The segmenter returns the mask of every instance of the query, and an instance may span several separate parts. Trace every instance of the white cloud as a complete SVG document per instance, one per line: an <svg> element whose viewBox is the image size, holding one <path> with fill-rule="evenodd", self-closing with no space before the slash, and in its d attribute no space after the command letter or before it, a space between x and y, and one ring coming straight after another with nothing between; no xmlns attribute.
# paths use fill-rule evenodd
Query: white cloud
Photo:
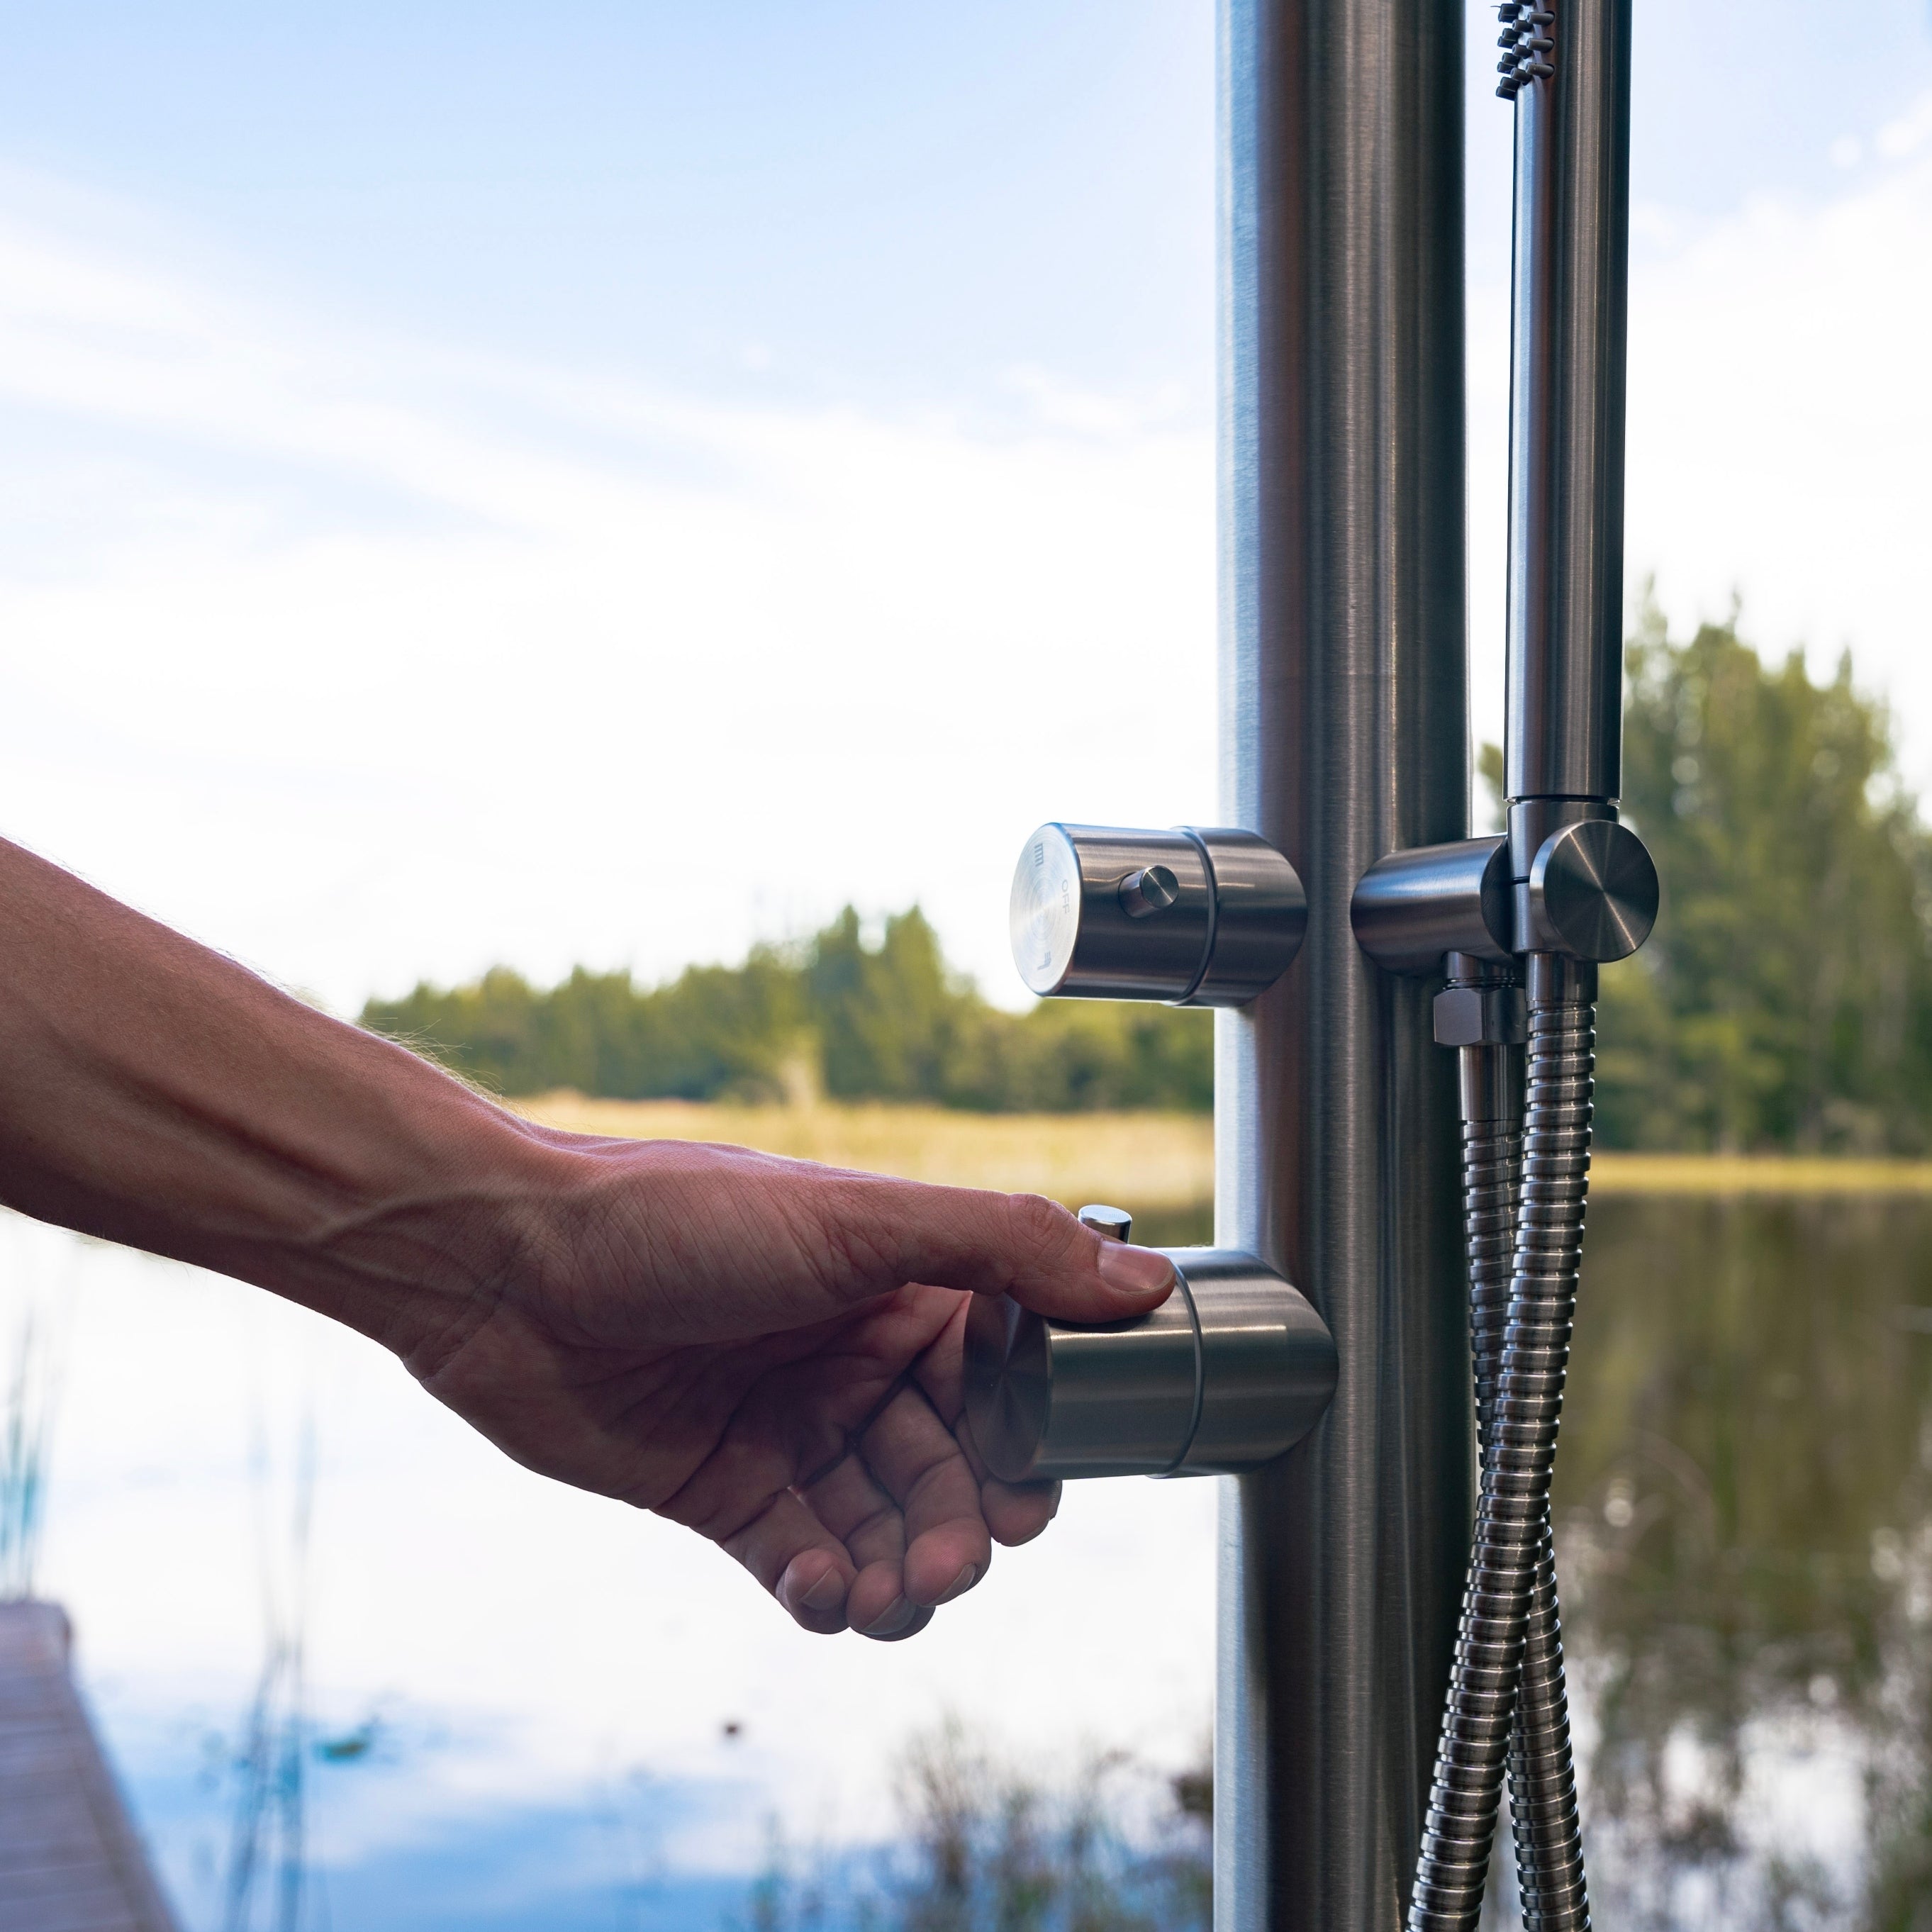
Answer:
<svg viewBox="0 0 1932 1932"><path fill-rule="evenodd" d="M703 403L610 376L462 358L244 302L97 226L0 182L0 824L153 909L343 1005L424 973L452 976L502 956L549 974L580 958L662 970L818 920L848 896L878 909L922 897L990 990L1012 994L1002 932L1009 853L1042 815L1166 823L1211 812L1212 460L1208 438L1162 398L1097 397L1029 369L1008 379L1008 420ZM1887 160L1816 203L1758 199L1725 220L1648 208L1632 288L1628 554L1633 586L1650 572L1680 623L1744 597L1747 627L1770 650L1804 640L1828 664L1844 643L1900 705L1913 772L1932 776L1925 530L1932 526L1932 377L1922 345L1932 302L1932 154L1910 146L1931 105L1886 131ZM1478 728L1498 729L1507 315L1501 288L1472 292L1472 593Z"/></svg>
<svg viewBox="0 0 1932 1932"><path fill-rule="evenodd" d="M1630 339L1627 554L1632 590L1653 572L1664 605L1679 626L1724 614L1741 593L1746 633L1774 656L1802 643L1820 672L1849 644L1864 682L1891 694L1899 713L1909 767L1920 783L1932 778L1932 362L1925 352L1932 304L1932 156L1916 155L1816 204L1758 198L1727 219L1700 224L1672 242L1659 232L1633 268ZM1478 725L1492 734L1500 725L1497 698L1508 316L1502 291L1489 288L1472 297L1472 434ZM1932 98L1909 119L1932 128Z"/></svg>
<svg viewBox="0 0 1932 1932"><path fill-rule="evenodd" d="M1932 91L1922 95L1904 114L1880 128L1876 140L1881 152L1890 158L1902 158L1918 151L1932 136Z"/></svg>
<svg viewBox="0 0 1932 1932"><path fill-rule="evenodd" d="M0 547L8 760L0 823L124 893L342 1004L422 972L456 974L506 956L541 971L632 958L652 972L821 917L847 897L885 907L923 897L959 950L1004 992L1004 892L1012 850L1042 815L1181 818L1211 813L1212 468L1205 435L1027 376L1031 416L997 431L841 411L707 406L568 371L439 360L431 348L355 340L312 321L252 310L174 275L128 266L16 218L0 223L0 499L15 536ZM1158 692L1159 742L1138 722Z"/></svg>

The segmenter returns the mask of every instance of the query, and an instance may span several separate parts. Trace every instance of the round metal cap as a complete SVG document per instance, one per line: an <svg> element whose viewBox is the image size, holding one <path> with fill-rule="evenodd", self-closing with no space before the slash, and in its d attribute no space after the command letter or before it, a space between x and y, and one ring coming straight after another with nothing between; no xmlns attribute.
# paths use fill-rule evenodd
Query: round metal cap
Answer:
<svg viewBox="0 0 1932 1932"><path fill-rule="evenodd" d="M1050 823L1038 827L1025 842L1015 872L1010 903L1010 929L1016 965L1029 991L1045 996L1181 1000L1198 984L1211 950L1215 926L1214 881L1200 843L1184 831L1135 830Z"/></svg>
<svg viewBox="0 0 1932 1932"><path fill-rule="evenodd" d="M1194 1430L1198 1409L1199 1350L1192 1306L1183 1286L1149 1314L1120 1322L1085 1327L1051 1322L1006 1298L976 1297L969 1312L965 1340L964 1403L974 1442L990 1471L1002 1480L1015 1483L1064 1478L1166 1473L1181 1459Z"/></svg>
<svg viewBox="0 0 1932 1932"><path fill-rule="evenodd" d="M1052 1388L1052 1365L1046 1322L1007 1297L974 1296L969 1310L964 1351L964 1403L975 1444L992 1473L1004 1481L1022 1481L1034 1477L1046 1438Z"/></svg>
<svg viewBox="0 0 1932 1932"><path fill-rule="evenodd" d="M1014 874L1010 899L1010 930L1016 964L1028 990L1043 997L1055 993L1065 980L1079 935L1082 893L1079 861L1072 842L1060 825L1049 823L1039 827L1025 844Z"/></svg>
<svg viewBox="0 0 1932 1932"><path fill-rule="evenodd" d="M1606 963L1628 957L1640 948L1654 926L1660 890L1654 864L1641 840L1628 827L1612 820L1590 819L1565 825L1551 834L1535 855L1529 881L1531 897L1542 932L1564 951L1580 959Z"/></svg>

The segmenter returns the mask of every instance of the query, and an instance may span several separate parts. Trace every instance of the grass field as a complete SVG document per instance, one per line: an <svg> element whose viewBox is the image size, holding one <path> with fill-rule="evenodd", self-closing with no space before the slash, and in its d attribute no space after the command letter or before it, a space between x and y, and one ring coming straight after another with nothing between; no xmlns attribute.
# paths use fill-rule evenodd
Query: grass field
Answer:
<svg viewBox="0 0 1932 1932"><path fill-rule="evenodd" d="M977 1114L927 1107L883 1106L738 1106L675 1102L622 1102L557 1093L514 1103L526 1116L561 1128L615 1136L724 1142L834 1165L1000 1190L1036 1192L1072 1204L1102 1199L1161 1216L1204 1213L1213 1193L1213 1132L1208 1117L1184 1114ZM1932 1194L1932 1162L1779 1156L1599 1154L1592 1164L1592 1188L1598 1194Z"/></svg>
<svg viewBox="0 0 1932 1932"><path fill-rule="evenodd" d="M512 1103L527 1117L557 1127L607 1136L724 1142L832 1165L1002 1191L1038 1192L1071 1204L1111 1200L1145 1211L1188 1210L1212 1198L1213 1124L1205 1115L1149 1113L988 1115L922 1106L820 1104L801 1106L739 1106L674 1102L620 1102L557 1093Z"/></svg>

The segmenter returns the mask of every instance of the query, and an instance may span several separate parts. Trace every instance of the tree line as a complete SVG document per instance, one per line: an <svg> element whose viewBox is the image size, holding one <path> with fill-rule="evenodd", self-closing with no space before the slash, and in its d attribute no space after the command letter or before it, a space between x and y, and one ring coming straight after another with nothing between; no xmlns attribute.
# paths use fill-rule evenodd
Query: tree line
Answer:
<svg viewBox="0 0 1932 1932"><path fill-rule="evenodd" d="M1932 1148L1932 842L1899 775L1892 721L1883 704L1856 688L1848 655L1826 682L1814 682L1799 653L1767 664L1727 621L1676 640L1649 607L1628 647L1623 813L1647 840L1664 880L1664 908L1650 945L1603 976L1598 1125L1606 1146L1915 1153ZM362 1024L416 1046L506 1096L565 1088L613 1098L777 1099L804 1085L840 1100L920 1101L983 1112L1210 1106L1211 1022L1205 1012L1088 1001L1047 1002L1023 1016L994 1008L946 963L932 926L916 907L890 919L870 942L852 908L800 945L757 947L742 964L694 966L659 986L580 968L557 986L538 988L506 967L454 989L420 985L401 1000L370 1001ZM1481 766L1494 790L1501 754L1485 746Z"/></svg>
<svg viewBox="0 0 1932 1932"><path fill-rule="evenodd" d="M994 1008L946 963L934 928L916 907L887 920L876 943L868 944L858 914L850 907L801 946L756 947L741 966L694 966L658 987L639 986L627 971L596 974L580 968L556 987L540 989L506 967L454 989L419 985L402 1000L368 1003L362 1024L424 1051L494 1091L511 1097L566 1088L608 1098L778 1100L804 1088L842 1100L915 1101L986 1112L1161 1108L1204 1111L1212 1106L1212 1018L1205 1012L1087 1001L1046 1002L1023 1016Z"/></svg>
<svg viewBox="0 0 1932 1932"><path fill-rule="evenodd" d="M1652 942L1632 959L1603 973L1598 1122L1605 1144L1637 1148L1919 1154L1932 1148L1932 840L1899 771L1893 722L1885 705L1856 688L1849 652L1827 682L1814 682L1798 652L1768 664L1738 636L1735 617L1673 642L1654 607L1646 608L1627 654L1623 811L1655 856L1663 884L1663 905Z"/></svg>

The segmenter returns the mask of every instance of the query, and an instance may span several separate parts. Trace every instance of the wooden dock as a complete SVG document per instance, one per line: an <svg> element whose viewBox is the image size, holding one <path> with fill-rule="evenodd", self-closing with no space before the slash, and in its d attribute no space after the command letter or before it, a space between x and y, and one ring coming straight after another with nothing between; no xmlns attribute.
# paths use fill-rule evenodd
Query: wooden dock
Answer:
<svg viewBox="0 0 1932 1932"><path fill-rule="evenodd" d="M6 1932L178 1932L70 1673L70 1626L57 1604L28 1601L0 1604L0 1927Z"/></svg>

